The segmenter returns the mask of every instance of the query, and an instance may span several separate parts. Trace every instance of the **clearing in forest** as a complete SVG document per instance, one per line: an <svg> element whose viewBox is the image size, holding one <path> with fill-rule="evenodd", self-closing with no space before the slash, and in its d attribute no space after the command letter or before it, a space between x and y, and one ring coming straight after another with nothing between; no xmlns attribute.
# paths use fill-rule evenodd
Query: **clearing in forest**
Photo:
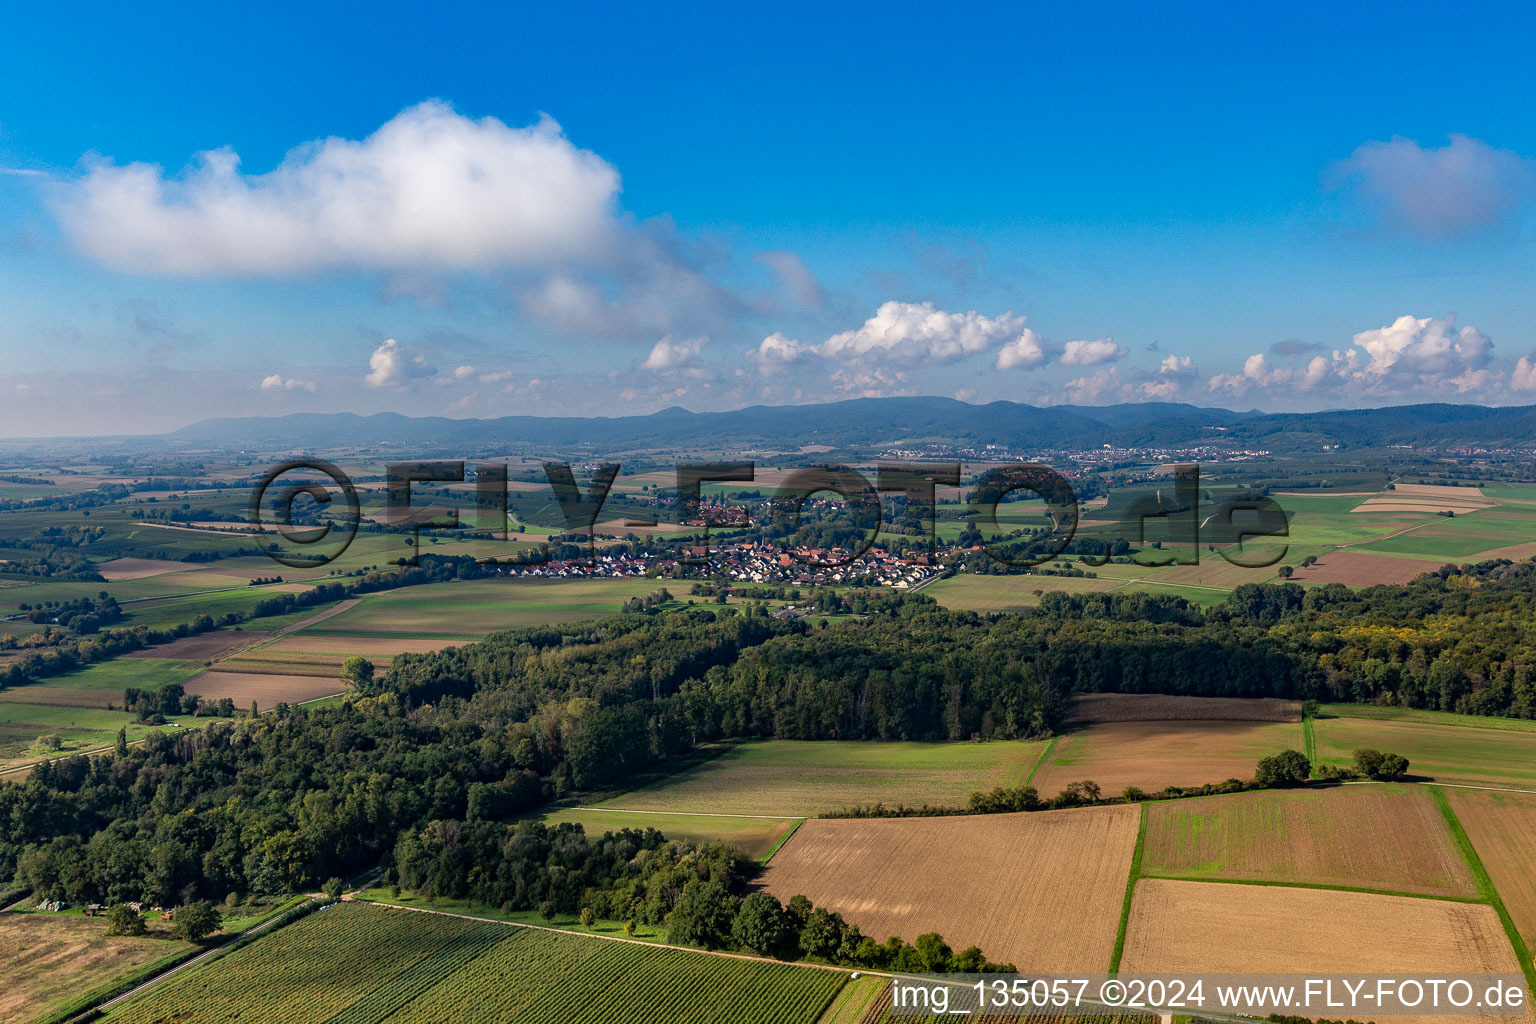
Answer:
<svg viewBox="0 0 1536 1024"><path fill-rule="evenodd" d="M156 922L148 937L106 937L106 918L86 918L76 914L0 913L0 963L4 964L4 984L0 986L0 1021L28 1021L44 1018L94 989L103 987L139 968L182 952L186 946L169 940L169 928Z"/></svg>

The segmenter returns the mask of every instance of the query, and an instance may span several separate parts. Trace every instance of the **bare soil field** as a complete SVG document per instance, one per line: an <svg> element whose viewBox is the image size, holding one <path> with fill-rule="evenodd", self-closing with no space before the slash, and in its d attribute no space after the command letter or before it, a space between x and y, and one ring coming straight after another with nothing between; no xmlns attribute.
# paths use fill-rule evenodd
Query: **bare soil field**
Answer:
<svg viewBox="0 0 1536 1024"><path fill-rule="evenodd" d="M272 632L228 630L216 630L204 634L179 638L167 644L161 644L125 653L122 657L202 661L217 660L227 656L231 653L280 635Z"/></svg>
<svg viewBox="0 0 1536 1024"><path fill-rule="evenodd" d="M18 1022L39 1019L57 1007L139 967L176 953L178 948L158 921L151 924L151 936L139 938L105 938L106 919L36 913L0 913L0 964L4 964L4 984L0 986L0 1020Z"/></svg>
<svg viewBox="0 0 1536 1024"><path fill-rule="evenodd" d="M98 564L95 568L108 582L139 579L175 572L196 570L203 567L193 563L153 559L129 558L120 558Z"/></svg>
<svg viewBox="0 0 1536 1024"><path fill-rule="evenodd" d="M98 689L76 689L32 685L0 691L0 703L17 703L61 707L105 709L108 703L122 704L122 694Z"/></svg>
<svg viewBox="0 0 1536 1024"><path fill-rule="evenodd" d="M1420 787L1379 785L1312 790L1247 793L1149 804L1142 865L1144 875L1334 885L1438 896L1477 898L1478 886L1429 792Z"/></svg>
<svg viewBox="0 0 1536 1024"><path fill-rule="evenodd" d="M897 934L910 941L926 931L938 931L956 949L975 944L994 960L1009 962L1026 971L1106 970L1112 954L1126 882L1138 832L1140 808L1124 805L1031 813L907 819L812 819L805 822L769 863L762 881L768 890L785 902L798 893L842 915L872 937Z"/></svg>
<svg viewBox="0 0 1536 1024"><path fill-rule="evenodd" d="M1536 796L1451 788L1445 792L1517 929L1529 946L1536 946L1536 872L1531 861L1536 847Z"/></svg>
<svg viewBox="0 0 1536 1024"><path fill-rule="evenodd" d="M1122 973L1193 972L1296 972L1380 974L1422 972L1437 978L1445 973L1515 973L1520 968L1494 909L1487 905L1343 891L1148 879L1136 884L1121 965ZM1394 1021L1529 1023L1530 1017L1397 1016Z"/></svg>
<svg viewBox="0 0 1536 1024"><path fill-rule="evenodd" d="M346 689L334 676L287 675L209 670L191 679L185 685L186 692L211 700L232 698L238 708L247 708L254 699L261 711L269 710L281 702L296 703L333 695Z"/></svg>
<svg viewBox="0 0 1536 1024"><path fill-rule="evenodd" d="M1043 795L1054 796L1070 783L1087 780L1097 783L1106 795L1119 795L1126 787L1135 786L1152 793L1170 786L1192 786L1253 777L1258 759L1288 749L1304 749L1300 724L1233 721L1106 722L1074 730L1064 735L1037 771L1032 783Z"/></svg>
<svg viewBox="0 0 1536 1024"><path fill-rule="evenodd" d="M1232 698L1180 696L1176 695L1103 693L1078 695L1075 699L1069 722L1079 724L1140 721L1185 721L1196 720L1301 722L1301 702L1272 698Z"/></svg>
<svg viewBox="0 0 1536 1024"><path fill-rule="evenodd" d="M1424 484L1396 484L1394 490L1382 493L1393 494L1424 495L1456 499L1461 498L1471 500L1480 499L1487 500L1480 487Z"/></svg>
<svg viewBox="0 0 1536 1024"><path fill-rule="evenodd" d="M1382 584L1404 584L1410 582L1419 574L1436 570L1444 563L1435 561L1338 551L1325 553L1310 567L1296 567L1292 581L1323 584L1338 583L1360 587Z"/></svg>

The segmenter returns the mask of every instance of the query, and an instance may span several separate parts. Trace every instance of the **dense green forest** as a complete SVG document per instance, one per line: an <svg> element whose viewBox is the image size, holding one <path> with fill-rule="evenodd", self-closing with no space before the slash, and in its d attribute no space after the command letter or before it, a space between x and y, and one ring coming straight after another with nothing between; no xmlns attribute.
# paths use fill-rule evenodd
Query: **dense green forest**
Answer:
<svg viewBox="0 0 1536 1024"><path fill-rule="evenodd" d="M223 721L106 755L46 762L26 782L0 786L0 876L74 902L138 900L161 904L304 887L398 858L410 836L435 823L506 821L554 796L624 784L638 772L662 767L705 742L735 737L943 740L1042 735L1058 726L1073 692L1111 691L1372 701L1479 714L1536 717L1535 564L1500 562L1440 572L1399 588L1249 586L1205 612L1171 596L1050 594L1034 612L994 617L947 612L923 596L873 595L861 602L863 617L820 628L770 617L761 608L650 610L595 622L513 631L435 654L402 656L343 705Z"/></svg>

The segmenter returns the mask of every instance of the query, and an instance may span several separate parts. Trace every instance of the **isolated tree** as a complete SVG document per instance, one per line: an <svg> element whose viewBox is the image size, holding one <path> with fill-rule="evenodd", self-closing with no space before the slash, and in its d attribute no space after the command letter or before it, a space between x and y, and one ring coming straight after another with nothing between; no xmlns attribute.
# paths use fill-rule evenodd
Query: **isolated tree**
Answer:
<svg viewBox="0 0 1536 1024"><path fill-rule="evenodd" d="M552 901L546 900L539 904L537 910L540 916L547 922L552 923L556 913L556 909L555 905Z"/></svg>
<svg viewBox="0 0 1536 1024"><path fill-rule="evenodd" d="M38 745L46 749L53 750L57 750L61 748L63 743L62 736L56 733L40 735L37 741Z"/></svg>
<svg viewBox="0 0 1536 1024"><path fill-rule="evenodd" d="M744 898L731 926L731 937L736 946L765 955L778 955L788 946L794 933L790 919L777 898L766 892L756 892Z"/></svg>
<svg viewBox="0 0 1536 1024"><path fill-rule="evenodd" d="M341 878L333 876L324 883L323 890L330 899L339 899L344 891L344 883Z"/></svg>
<svg viewBox="0 0 1536 1024"><path fill-rule="evenodd" d="M349 686L360 689L369 685L373 681L375 669L373 662L360 656L350 656L343 663L340 675L340 680Z"/></svg>
<svg viewBox="0 0 1536 1024"><path fill-rule="evenodd" d="M1261 785L1275 787L1295 786L1304 783L1310 778L1311 770L1310 762L1304 753L1294 750L1289 750L1264 758L1258 762L1256 769L1256 778Z"/></svg>
<svg viewBox="0 0 1536 1024"><path fill-rule="evenodd" d="M126 727L120 729L116 736L115 753L117 757L122 757L127 756L129 748L127 738Z"/></svg>
<svg viewBox="0 0 1536 1024"><path fill-rule="evenodd" d="M222 924L222 917L216 907L205 899L186 904L176 909L173 916L173 932L177 938L194 943L200 942L219 929Z"/></svg>
<svg viewBox="0 0 1536 1024"><path fill-rule="evenodd" d="M1283 565L1278 568L1278 574L1280 578L1287 579L1291 578L1294 572L1293 566Z"/></svg>
<svg viewBox="0 0 1536 1024"><path fill-rule="evenodd" d="M581 908L579 917L581 925L590 929L595 924L596 918L596 912L591 906Z"/></svg>
<svg viewBox="0 0 1536 1024"><path fill-rule="evenodd" d="M1373 779L1385 779L1396 778L1406 773L1409 765L1408 760L1400 755L1382 752L1374 749L1364 748L1353 751L1354 765L1361 774Z"/></svg>
<svg viewBox="0 0 1536 1024"><path fill-rule="evenodd" d="M631 938L635 936L637 928L635 920L631 918L624 921L623 929L625 936Z"/></svg>
<svg viewBox="0 0 1536 1024"><path fill-rule="evenodd" d="M106 936L141 936L146 934L147 928L143 915L124 904L120 903L111 906L107 913L108 924Z"/></svg>

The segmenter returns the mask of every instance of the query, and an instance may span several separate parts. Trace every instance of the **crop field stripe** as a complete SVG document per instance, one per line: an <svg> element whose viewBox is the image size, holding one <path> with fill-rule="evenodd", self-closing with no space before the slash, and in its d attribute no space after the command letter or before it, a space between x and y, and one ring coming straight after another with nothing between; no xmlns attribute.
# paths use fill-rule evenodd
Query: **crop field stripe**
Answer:
<svg viewBox="0 0 1536 1024"><path fill-rule="evenodd" d="M1317 763L1315 737L1311 715L1303 715L1302 724L1304 744L1304 752L1311 766L1315 767Z"/></svg>
<svg viewBox="0 0 1536 1024"><path fill-rule="evenodd" d="M1467 897L1408 892L1377 888L1322 883L1224 878L1203 875L1193 876L1157 873L1145 873L1140 877L1172 881L1279 888L1303 889L1346 892L1476 905L1489 903L1485 897Z"/></svg>
<svg viewBox="0 0 1536 1024"><path fill-rule="evenodd" d="M1492 880L1444 791L1438 787L1430 787L1433 797L1488 903L1495 909L1526 978L1528 991L1536 992L1536 964L1533 964L1531 954L1507 910Z"/></svg>
<svg viewBox="0 0 1536 1024"><path fill-rule="evenodd" d="M1032 784L1035 776L1038 772L1040 767L1046 760L1060 740L1062 734L1059 733L1051 737L1048 743L1042 750L1022 783L1025 787Z"/></svg>
<svg viewBox="0 0 1536 1024"><path fill-rule="evenodd" d="M772 858L794 834L804 822L805 818L799 818L792 823L779 837L772 846L758 862L761 865L766 865Z"/></svg>
<svg viewBox="0 0 1536 1024"><path fill-rule="evenodd" d="M1148 821L1148 805L1144 802L1138 806L1140 813L1137 838L1128 875L1124 897L1108 973L1112 975L1118 973L1120 963L1123 955L1134 890L1138 880L1141 876L1141 868Z"/></svg>

